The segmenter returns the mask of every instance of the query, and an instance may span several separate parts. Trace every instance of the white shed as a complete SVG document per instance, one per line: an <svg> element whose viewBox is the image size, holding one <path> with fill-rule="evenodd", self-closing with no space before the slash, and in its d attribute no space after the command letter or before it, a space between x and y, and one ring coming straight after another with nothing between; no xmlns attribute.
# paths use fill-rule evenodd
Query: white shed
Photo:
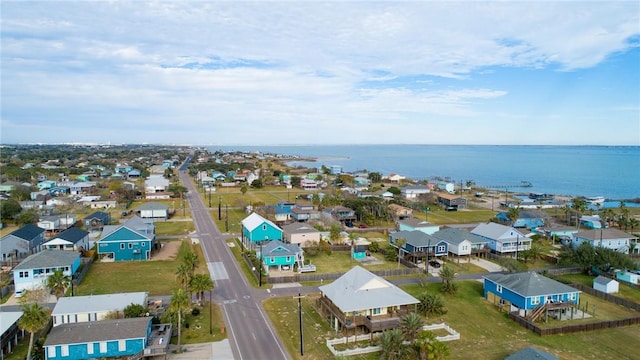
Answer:
<svg viewBox="0 0 640 360"><path fill-rule="evenodd" d="M595 290L610 294L611 293L617 293L619 290L619 284L616 280L612 279L603 276L599 276L594 279L593 283L593 287Z"/></svg>

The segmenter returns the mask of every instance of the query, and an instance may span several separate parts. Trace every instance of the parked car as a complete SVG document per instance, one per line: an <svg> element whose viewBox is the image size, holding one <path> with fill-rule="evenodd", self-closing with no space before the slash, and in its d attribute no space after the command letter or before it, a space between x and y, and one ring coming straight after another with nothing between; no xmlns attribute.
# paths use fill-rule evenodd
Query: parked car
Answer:
<svg viewBox="0 0 640 360"><path fill-rule="evenodd" d="M440 268L441 266L441 264L437 261L431 261L430 260L429 265L435 268Z"/></svg>
<svg viewBox="0 0 640 360"><path fill-rule="evenodd" d="M361 224L357 227L361 229L367 228L367 225Z"/></svg>

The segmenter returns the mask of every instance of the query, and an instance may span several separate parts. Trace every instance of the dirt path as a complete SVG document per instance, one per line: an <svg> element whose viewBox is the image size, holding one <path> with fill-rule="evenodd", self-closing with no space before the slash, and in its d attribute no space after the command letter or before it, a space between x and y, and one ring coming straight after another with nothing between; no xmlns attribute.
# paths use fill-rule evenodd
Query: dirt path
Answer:
<svg viewBox="0 0 640 360"><path fill-rule="evenodd" d="M168 260L172 260L177 257L178 251L181 245L182 241L178 240L174 240L176 241L161 242L162 246L160 250L153 255L151 259L153 261Z"/></svg>

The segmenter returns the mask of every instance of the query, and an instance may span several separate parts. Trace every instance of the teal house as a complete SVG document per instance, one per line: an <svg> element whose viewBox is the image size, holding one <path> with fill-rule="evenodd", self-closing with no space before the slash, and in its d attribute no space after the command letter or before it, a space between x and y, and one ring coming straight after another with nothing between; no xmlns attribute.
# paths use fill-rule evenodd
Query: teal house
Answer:
<svg viewBox="0 0 640 360"><path fill-rule="evenodd" d="M241 221L241 231L243 248L253 250L260 244L264 244L271 240L283 240L283 232L277 225L256 213L253 213Z"/></svg>
<svg viewBox="0 0 640 360"><path fill-rule="evenodd" d="M156 243L155 234L155 227L152 220L145 220L135 216L123 224L119 225L110 225L104 226L102 237L97 244L98 254L103 258L110 258L116 261L150 260L151 252Z"/></svg>
<svg viewBox="0 0 640 360"><path fill-rule="evenodd" d="M284 243L279 240L273 240L260 247L262 253L257 255L262 258L262 261L267 270L274 268L280 270L293 270L295 265L301 266L304 262L304 254L302 249L296 244L292 244Z"/></svg>
<svg viewBox="0 0 640 360"><path fill-rule="evenodd" d="M351 254L352 258L357 260L361 259L365 259L369 251L368 251L370 243L369 241L364 238L360 238L353 241L351 249Z"/></svg>
<svg viewBox="0 0 640 360"><path fill-rule="evenodd" d="M51 329L44 344L45 360L75 360L97 358L127 358L150 351L152 347L159 347L152 352L159 354L166 353L166 347L169 342L168 335L161 336L157 331L153 331L152 317L140 317L98 321L62 324Z"/></svg>

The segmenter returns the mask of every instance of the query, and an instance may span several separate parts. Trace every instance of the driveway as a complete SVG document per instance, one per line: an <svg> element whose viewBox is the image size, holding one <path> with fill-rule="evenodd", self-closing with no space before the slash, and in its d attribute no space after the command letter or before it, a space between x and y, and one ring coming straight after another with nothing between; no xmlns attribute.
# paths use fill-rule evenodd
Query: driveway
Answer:
<svg viewBox="0 0 640 360"><path fill-rule="evenodd" d="M206 359L227 360L233 360L234 358L228 339L217 342L183 345L183 353L173 353L173 351L177 349L177 345L170 345L169 352L167 358L173 360L202 360Z"/></svg>
<svg viewBox="0 0 640 360"><path fill-rule="evenodd" d="M477 258L471 260L470 263L485 269L490 272L498 272L507 271L499 265L489 261L482 259Z"/></svg>

